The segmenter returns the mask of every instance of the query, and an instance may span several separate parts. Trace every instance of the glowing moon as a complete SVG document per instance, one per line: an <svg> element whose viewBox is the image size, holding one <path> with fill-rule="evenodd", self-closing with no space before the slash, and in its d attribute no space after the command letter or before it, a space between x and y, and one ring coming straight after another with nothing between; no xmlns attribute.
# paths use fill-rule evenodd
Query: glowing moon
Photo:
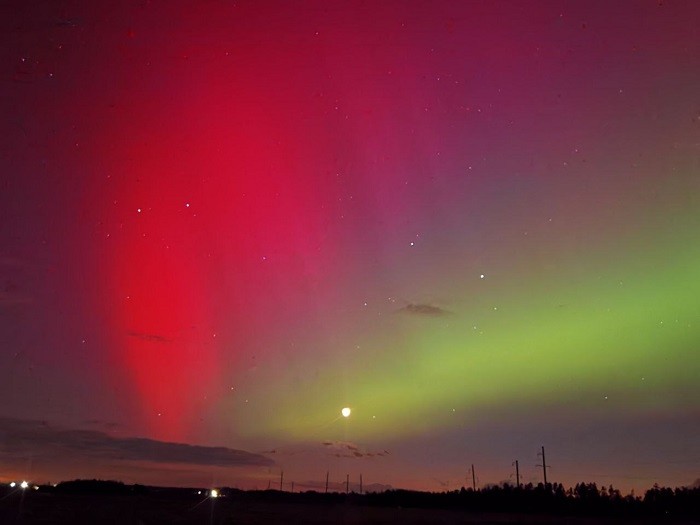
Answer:
<svg viewBox="0 0 700 525"><path fill-rule="evenodd" d="M349 417L351 413L351 409L348 407L344 407L341 411L341 413L343 417L347 418Z"/></svg>

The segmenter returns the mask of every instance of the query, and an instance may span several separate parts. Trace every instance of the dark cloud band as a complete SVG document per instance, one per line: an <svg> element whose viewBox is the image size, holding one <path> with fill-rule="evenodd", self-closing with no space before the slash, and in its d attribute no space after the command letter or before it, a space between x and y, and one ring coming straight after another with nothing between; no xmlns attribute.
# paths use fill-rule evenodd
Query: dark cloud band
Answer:
<svg viewBox="0 0 700 525"><path fill-rule="evenodd" d="M262 455L224 447L211 447L158 441L146 438L118 438L99 431L56 428L44 422L9 418L0 418L0 439L3 455L16 458L50 456L58 454L78 455L102 459L136 461L149 461L159 463L178 463L205 466L231 467L236 466L271 466L275 462Z"/></svg>

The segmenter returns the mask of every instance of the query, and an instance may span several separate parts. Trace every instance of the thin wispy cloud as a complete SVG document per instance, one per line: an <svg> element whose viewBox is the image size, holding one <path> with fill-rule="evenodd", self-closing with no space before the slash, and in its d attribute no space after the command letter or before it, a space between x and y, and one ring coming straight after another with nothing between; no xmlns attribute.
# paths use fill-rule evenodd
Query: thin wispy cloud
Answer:
<svg viewBox="0 0 700 525"><path fill-rule="evenodd" d="M145 333L141 332L130 331L126 333L130 337L136 338L145 341L149 342L164 343L171 342L172 339L162 335L158 334Z"/></svg>
<svg viewBox="0 0 700 525"><path fill-rule="evenodd" d="M439 317L450 315L451 312L438 306L422 303L410 303L397 311L401 313L418 316Z"/></svg>
<svg viewBox="0 0 700 525"><path fill-rule="evenodd" d="M354 443L341 441L327 441L322 443L322 444L332 456L341 458L364 458L381 457L389 455L388 450L374 451L370 451L363 449Z"/></svg>

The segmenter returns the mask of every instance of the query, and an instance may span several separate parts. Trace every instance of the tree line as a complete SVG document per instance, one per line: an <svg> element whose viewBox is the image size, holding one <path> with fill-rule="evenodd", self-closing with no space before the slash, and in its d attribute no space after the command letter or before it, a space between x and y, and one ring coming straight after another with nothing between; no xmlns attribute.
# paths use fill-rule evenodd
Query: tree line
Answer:
<svg viewBox="0 0 700 525"><path fill-rule="evenodd" d="M595 483L581 482L569 488L557 483L515 486L510 484L494 485L476 490L470 488L444 492L426 492L398 489L363 494L334 492L324 493L313 491L292 493L275 490L247 491L222 487L217 493L221 497L249 501L294 502L320 505L351 504L361 506L375 506L411 508L460 509L464 511L619 517L656 516L673 519L678 518L700 518L700 486L672 488L655 485L640 496L631 493L625 495L611 485L599 486ZM41 486L40 491L61 494L131 494L138 497L158 496L200 499L208 494L208 489L151 487L140 485L127 485L121 482L98 480L77 480L59 483L55 486Z"/></svg>

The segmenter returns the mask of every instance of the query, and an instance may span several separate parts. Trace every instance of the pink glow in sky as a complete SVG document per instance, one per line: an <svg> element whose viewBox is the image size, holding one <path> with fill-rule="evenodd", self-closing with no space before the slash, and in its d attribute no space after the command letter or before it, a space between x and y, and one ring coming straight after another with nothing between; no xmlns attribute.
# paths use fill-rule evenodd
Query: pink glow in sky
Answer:
<svg viewBox="0 0 700 525"><path fill-rule="evenodd" d="M270 458L229 471L213 464L183 467L169 456L156 466L141 457L125 462L85 460L76 444L71 450L90 475L186 485L214 475L230 484L257 486L284 467L291 479L317 481L329 469L363 475L380 483L434 490L459 487L469 465L479 458L481 483L506 480L516 457L537 482L536 454L543 442L552 450L555 478L566 483L588 480L644 489L657 482L682 486L699 477L698 421L697 350L700 304L694 294L700 201L700 45L697 2L224 2L15 2L1 9L0 301L0 414L13 426L18 420L45 421L51 429L91 429L100 441L138 435L153 440L244 450ZM47 438L7 459L14 472L54 478L63 467L23 459L53 440Z"/></svg>

